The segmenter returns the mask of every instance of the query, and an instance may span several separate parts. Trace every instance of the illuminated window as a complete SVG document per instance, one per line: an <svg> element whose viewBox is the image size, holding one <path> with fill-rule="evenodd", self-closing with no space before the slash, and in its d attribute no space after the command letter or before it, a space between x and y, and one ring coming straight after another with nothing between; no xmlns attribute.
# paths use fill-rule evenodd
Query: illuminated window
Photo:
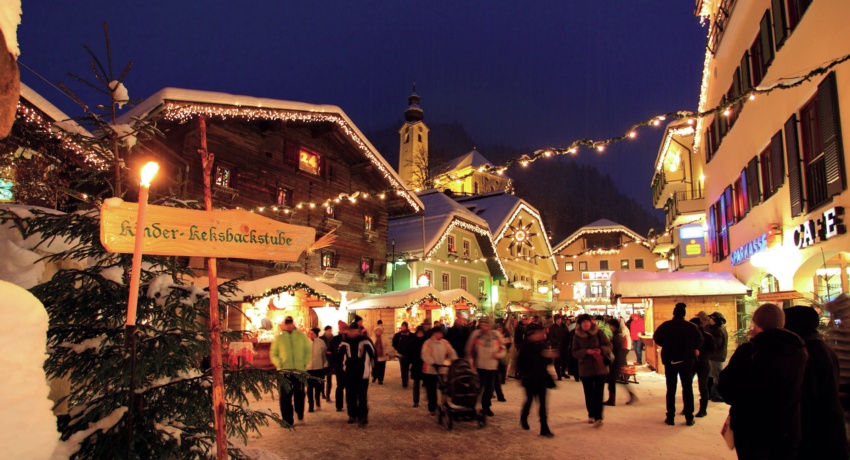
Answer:
<svg viewBox="0 0 850 460"><path fill-rule="evenodd" d="M320 168L321 162L321 158L318 154L301 149L299 153L299 170L315 175L319 175L321 171Z"/></svg>
<svg viewBox="0 0 850 460"><path fill-rule="evenodd" d="M485 281L480 279L479 278L478 284L478 288L479 296L483 296L486 295L485 286Z"/></svg>
<svg viewBox="0 0 850 460"><path fill-rule="evenodd" d="M336 266L336 259L334 251L321 251L321 266L324 270L324 268L331 268Z"/></svg>
<svg viewBox="0 0 850 460"><path fill-rule="evenodd" d="M368 231L374 230L373 229L373 217L370 215L364 215L364 229Z"/></svg>
<svg viewBox="0 0 850 460"><path fill-rule="evenodd" d="M369 258L362 257L361 259L360 268L361 275L364 275L368 273L372 273L373 267L373 259Z"/></svg>
<svg viewBox="0 0 850 460"><path fill-rule="evenodd" d="M456 240L454 235L448 235L447 238L447 244L448 252L454 254L458 253L457 252L456 244Z"/></svg>
<svg viewBox="0 0 850 460"><path fill-rule="evenodd" d="M574 271L574 262L570 261L569 262L565 262L564 271L566 272L570 272Z"/></svg>
<svg viewBox="0 0 850 460"><path fill-rule="evenodd" d="M217 166L215 173L215 185L226 187L230 187L232 182L232 172L231 168L222 166Z"/></svg>
<svg viewBox="0 0 850 460"><path fill-rule="evenodd" d="M278 187L277 191L277 195L276 202L278 205L292 207L293 205L293 193L292 189L282 187Z"/></svg>
<svg viewBox="0 0 850 460"><path fill-rule="evenodd" d="M630 268L630 260L628 259L621 259L620 262L620 269L623 270L629 270Z"/></svg>
<svg viewBox="0 0 850 460"><path fill-rule="evenodd" d="M469 240L464 239L463 242L463 257L468 258L470 257L471 253L471 241Z"/></svg>
<svg viewBox="0 0 850 460"><path fill-rule="evenodd" d="M334 204L329 204L325 209L325 214L326 218L332 219L336 219L336 215L335 211L336 209Z"/></svg>

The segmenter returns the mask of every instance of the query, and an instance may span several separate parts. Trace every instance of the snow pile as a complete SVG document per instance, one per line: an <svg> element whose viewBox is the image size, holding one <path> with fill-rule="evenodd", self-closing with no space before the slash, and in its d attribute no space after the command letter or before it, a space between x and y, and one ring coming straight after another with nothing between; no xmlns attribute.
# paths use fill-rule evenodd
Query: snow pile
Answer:
<svg viewBox="0 0 850 460"><path fill-rule="evenodd" d="M8 282L0 281L0 297L3 301L0 305L0 347L3 351L0 357L0 404L5 414L0 419L0 443L3 447L3 457L18 459L49 459L60 439L56 427L56 419L52 412L53 403L48 399L49 389L42 366L46 357L46 335L48 323L48 316L42 304L29 292Z"/></svg>
<svg viewBox="0 0 850 460"><path fill-rule="evenodd" d="M76 432L66 441L61 443L53 459L67 458L79 451L80 443L96 431L107 431L117 424L118 422L127 411L127 407L119 407L104 418L94 423L90 423L87 429ZM46 458L44 457L32 457L35 458Z"/></svg>
<svg viewBox="0 0 850 460"><path fill-rule="evenodd" d="M135 129L131 125L127 124L121 124L119 125L110 125L111 129L117 134L119 139L128 149L132 149L136 145L137 139L135 135ZM119 106L123 105L122 102ZM126 89L125 92L126 95Z"/></svg>
<svg viewBox="0 0 850 460"><path fill-rule="evenodd" d="M20 0L3 0L0 4L0 30L3 33L9 54L10 53L17 58L20 54L19 45L17 39L17 30L18 26L21 22L22 9Z"/></svg>
<svg viewBox="0 0 850 460"><path fill-rule="evenodd" d="M19 247L11 241L0 239L0 280L4 280L26 289L30 289L39 283L45 270L45 266L44 262L39 260L41 256L32 251Z"/></svg>
<svg viewBox="0 0 850 460"><path fill-rule="evenodd" d="M122 106L129 101L129 97L127 88L125 87L123 83L116 80L112 80L114 81L109 82L109 87L112 91L114 99L118 104L119 109L124 107Z"/></svg>

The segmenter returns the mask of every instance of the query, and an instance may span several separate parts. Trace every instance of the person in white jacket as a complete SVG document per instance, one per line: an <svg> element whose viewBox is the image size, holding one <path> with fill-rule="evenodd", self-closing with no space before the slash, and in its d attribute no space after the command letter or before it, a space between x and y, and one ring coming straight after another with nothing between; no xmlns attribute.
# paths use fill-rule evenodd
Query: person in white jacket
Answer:
<svg viewBox="0 0 850 460"><path fill-rule="evenodd" d="M493 416L494 414L491 410L491 406L500 360L505 354L505 347L501 338L501 334L492 329L491 319L484 317L479 320L478 329L472 332L466 346L465 356L477 370L482 389L481 402L484 415Z"/></svg>
<svg viewBox="0 0 850 460"><path fill-rule="evenodd" d="M312 342L311 355L310 359L307 364L307 372L316 379L309 379L307 392L308 400L308 412L314 412L314 403L316 408L320 411L324 384L323 380L328 371L327 348L325 341L319 338L320 328L313 328L308 331L307 336Z"/></svg>
<svg viewBox="0 0 850 460"><path fill-rule="evenodd" d="M421 354L424 368L423 379L426 389L426 393L428 401L428 410L432 416L436 414L437 400L437 373L446 374L448 371L447 359L450 362L458 359L458 355L449 342L443 339L443 332L441 328L432 328L430 337L423 345Z"/></svg>

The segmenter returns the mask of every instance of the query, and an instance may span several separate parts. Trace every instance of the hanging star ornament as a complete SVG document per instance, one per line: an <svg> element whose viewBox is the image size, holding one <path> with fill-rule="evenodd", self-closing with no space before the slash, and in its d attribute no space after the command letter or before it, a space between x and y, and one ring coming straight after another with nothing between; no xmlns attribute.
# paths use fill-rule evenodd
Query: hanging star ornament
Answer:
<svg viewBox="0 0 850 460"><path fill-rule="evenodd" d="M531 238L538 235L538 233L530 232L530 230L534 222L533 221L524 226L521 217L516 226L510 224L509 229L514 233L506 235L506 237L511 239L508 249L510 249L514 246L521 247L525 245L533 249L533 245L531 242Z"/></svg>

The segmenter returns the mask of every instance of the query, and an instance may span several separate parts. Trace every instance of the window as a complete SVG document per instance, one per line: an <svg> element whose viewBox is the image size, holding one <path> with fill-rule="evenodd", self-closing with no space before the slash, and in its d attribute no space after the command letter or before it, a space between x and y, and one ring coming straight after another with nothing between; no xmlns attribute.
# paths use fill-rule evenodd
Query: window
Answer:
<svg viewBox="0 0 850 460"><path fill-rule="evenodd" d="M768 69L774 58L773 44L773 40L770 21L770 11L767 10L761 20L759 34L755 39L750 49L751 65L751 71L754 85L759 85L766 74Z"/></svg>
<svg viewBox="0 0 850 460"><path fill-rule="evenodd" d="M331 219L336 219L336 208L334 204L328 204L325 208L324 214L326 218Z"/></svg>
<svg viewBox="0 0 850 460"><path fill-rule="evenodd" d="M732 205L731 198L731 187L727 187L726 191L722 194L717 202L709 208L709 242L714 262L719 262L724 260L730 255L729 228L733 224L731 217L733 217L729 212Z"/></svg>
<svg viewBox="0 0 850 460"><path fill-rule="evenodd" d="M620 233L598 233L596 234L589 234L584 236L585 249L613 249L619 247L620 243Z"/></svg>
<svg viewBox="0 0 850 460"><path fill-rule="evenodd" d="M334 251L321 251L321 267L323 269L336 267L336 256Z"/></svg>
<svg viewBox="0 0 850 460"><path fill-rule="evenodd" d="M479 279L478 284L478 293L480 297L482 297L486 296L486 285L484 280L483 279Z"/></svg>
<svg viewBox="0 0 850 460"><path fill-rule="evenodd" d="M367 214L368 215L364 215L364 230L369 231L373 230L373 218L372 216Z"/></svg>
<svg viewBox="0 0 850 460"><path fill-rule="evenodd" d="M599 263L599 269L600 271L604 271L609 270L609 261L607 260L600 260Z"/></svg>
<svg viewBox="0 0 850 460"><path fill-rule="evenodd" d="M638 258L637 259L636 257L634 267L635 265L635 269L642 270L645 268L644 265L644 259Z"/></svg>
<svg viewBox="0 0 850 460"><path fill-rule="evenodd" d="M456 239L454 235L448 235L447 238L447 249L450 254L456 254L457 252L456 243Z"/></svg>
<svg viewBox="0 0 850 460"><path fill-rule="evenodd" d="M785 174L782 130L771 138L771 144L759 155L759 161L761 165L761 183L762 201L766 200L775 194L780 187L784 184Z"/></svg>
<svg viewBox="0 0 850 460"><path fill-rule="evenodd" d="M424 269L424 274L426 275L430 286L433 286L434 284L434 272L431 270L426 269L425 271Z"/></svg>
<svg viewBox="0 0 850 460"><path fill-rule="evenodd" d="M564 270L566 272L570 272L574 271L574 262L570 261L566 262L565 261Z"/></svg>
<svg viewBox="0 0 850 460"><path fill-rule="evenodd" d="M734 217L737 222L743 219L749 211L749 204L747 200L745 176L747 170L744 170L735 182L733 186L734 192Z"/></svg>
<svg viewBox="0 0 850 460"><path fill-rule="evenodd" d="M830 201L832 197L843 192L845 188L845 173L835 75L833 71L818 86L817 94L800 110L800 146L797 145L797 134L793 116L786 124L785 129L786 150L788 162L789 190L793 217L803 212L803 202L808 212Z"/></svg>
<svg viewBox="0 0 850 460"><path fill-rule="evenodd" d="M623 270L629 270L630 268L630 260L628 259L621 259L620 262L620 269Z"/></svg>
<svg viewBox="0 0 850 460"><path fill-rule="evenodd" d="M471 256L471 241L466 239L464 239L462 245L463 243L463 254L462 254L464 258L470 258Z"/></svg>
<svg viewBox="0 0 850 460"><path fill-rule="evenodd" d="M807 9L812 2L812 0L788 0L787 10L788 16L788 27L792 32L796 28Z"/></svg>
<svg viewBox="0 0 850 460"><path fill-rule="evenodd" d="M417 134L418 138L418 142L421 143L422 141L422 136L421 134Z"/></svg>
<svg viewBox="0 0 850 460"><path fill-rule="evenodd" d="M468 277L464 275L460 275L460 289L464 290L468 292Z"/></svg>
<svg viewBox="0 0 850 460"><path fill-rule="evenodd" d="M215 185L223 187L231 187L232 181L232 170L230 167L220 166L216 166L215 175Z"/></svg>
<svg viewBox="0 0 850 460"><path fill-rule="evenodd" d="M298 166L299 170L306 172L313 175L320 175L321 171L321 156L315 153L302 149L299 153L299 161Z"/></svg>
<svg viewBox="0 0 850 460"><path fill-rule="evenodd" d="M278 187L277 190L276 203L281 206L292 207L294 202L293 190L289 188L282 187Z"/></svg>
<svg viewBox="0 0 850 460"><path fill-rule="evenodd" d="M450 274L445 272L441 274L441 290L445 291L451 289L450 282Z"/></svg>
<svg viewBox="0 0 850 460"><path fill-rule="evenodd" d="M579 264L579 271L586 271L588 270L586 261L580 261Z"/></svg>
<svg viewBox="0 0 850 460"><path fill-rule="evenodd" d="M373 269L373 264L374 262L372 258L361 257L360 267L360 271L361 275L366 275L364 274L372 273Z"/></svg>

